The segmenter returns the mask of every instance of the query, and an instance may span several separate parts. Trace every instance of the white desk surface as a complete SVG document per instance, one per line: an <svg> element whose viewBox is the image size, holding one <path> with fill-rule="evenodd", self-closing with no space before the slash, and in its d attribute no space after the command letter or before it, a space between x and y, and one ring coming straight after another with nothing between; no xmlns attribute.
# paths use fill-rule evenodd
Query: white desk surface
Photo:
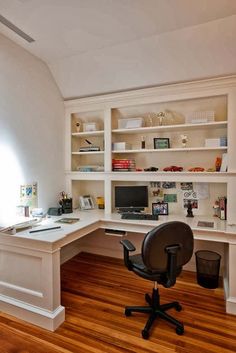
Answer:
<svg viewBox="0 0 236 353"><path fill-rule="evenodd" d="M15 235L7 235L10 237L15 237L25 239L29 239L43 242L52 243L58 242L66 237L70 234L84 230L92 226L97 229L100 228L109 228L141 233L146 233L153 227L157 226L164 222L177 220L182 221L190 225L197 239L201 239L217 241L233 242L236 243L236 226L231 226L227 225L226 221L222 221L214 217L196 216L193 218L188 218L184 216L178 216L174 215L168 216L160 216L158 221L146 220L132 220L122 219L119 213L106 214L103 210L89 210L87 211L76 211L72 214L65 214L61 216L54 216L44 219L40 224L36 225L32 228L17 232ZM71 224L55 223L59 218L81 218L78 222ZM197 227L198 221L203 221L214 222L214 228L202 227ZM54 226L61 226L60 229L51 230L33 233L29 233L31 229L38 230Z"/></svg>

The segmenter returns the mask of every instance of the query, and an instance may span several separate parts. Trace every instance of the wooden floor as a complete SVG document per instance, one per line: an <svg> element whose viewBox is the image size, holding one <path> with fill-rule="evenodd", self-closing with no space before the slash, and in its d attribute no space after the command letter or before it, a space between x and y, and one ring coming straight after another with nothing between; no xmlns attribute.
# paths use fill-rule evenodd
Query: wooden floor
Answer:
<svg viewBox="0 0 236 353"><path fill-rule="evenodd" d="M148 341L141 338L140 332L145 324L147 317L143 314L134 314L130 317L124 317L124 305L145 305L144 294L152 291L152 283L137 277L126 269L121 260L83 253L69 261L62 266L62 303L66 308L66 321L53 333L23 322L5 314L0 314L0 353L54 353L58 352L101 353L135 352L158 353L217 353L236 352L236 316L225 314L223 295L223 289L210 290L199 287L195 282L194 274L187 272L182 273L175 286L169 289L160 288L161 297L163 303L174 300L179 300L183 306L182 312L169 311L177 318L185 323L185 334L181 336L176 335L174 328L168 323L161 321L156 322Z"/></svg>

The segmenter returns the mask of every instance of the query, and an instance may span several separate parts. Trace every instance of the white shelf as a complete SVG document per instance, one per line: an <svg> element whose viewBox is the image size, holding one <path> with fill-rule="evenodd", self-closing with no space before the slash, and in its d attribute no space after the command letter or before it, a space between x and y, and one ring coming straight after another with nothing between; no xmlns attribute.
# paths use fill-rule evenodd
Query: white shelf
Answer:
<svg viewBox="0 0 236 353"><path fill-rule="evenodd" d="M66 172L66 176L70 178L72 180L105 180L106 174L107 173L101 172L83 172L73 171L75 172L68 171L70 172Z"/></svg>
<svg viewBox="0 0 236 353"><path fill-rule="evenodd" d="M215 122L206 123L192 124L185 124L165 125L160 126L144 127L132 129L114 129L113 128L112 133L117 134L133 134L153 132L162 132L174 130L175 131L181 131L190 130L201 129L222 128L227 127L228 122L226 121L219 121Z"/></svg>
<svg viewBox="0 0 236 353"><path fill-rule="evenodd" d="M160 181L193 182L206 182L221 183L225 183L228 181L230 173L225 172L190 172L186 171L180 172L170 172L159 171L155 172L112 172L110 176L111 180L116 181L148 181L146 182L155 181ZM236 173L233 173L235 177Z"/></svg>
<svg viewBox="0 0 236 353"><path fill-rule="evenodd" d="M83 152L73 152L70 154L75 155L89 155L87 154L92 155L100 155L104 154L104 151L87 151Z"/></svg>
<svg viewBox="0 0 236 353"><path fill-rule="evenodd" d="M104 134L104 130L100 130L98 131L81 132L75 132L71 134L72 136L76 137L80 137L95 136L103 136Z"/></svg>
<svg viewBox="0 0 236 353"><path fill-rule="evenodd" d="M223 146L218 147L202 147L176 148L157 149L139 149L125 150L113 151L111 152L115 154L128 153L144 153L163 152L161 153L170 152L183 152L202 151L211 151L220 150L227 151L227 146Z"/></svg>
<svg viewBox="0 0 236 353"><path fill-rule="evenodd" d="M224 172L190 172L186 171L178 172L166 172L162 171L152 172L89 172L67 171L66 174L71 180L106 180L117 181L115 180L124 181L160 181L197 182L208 182L226 183L230 177L235 177L236 173Z"/></svg>

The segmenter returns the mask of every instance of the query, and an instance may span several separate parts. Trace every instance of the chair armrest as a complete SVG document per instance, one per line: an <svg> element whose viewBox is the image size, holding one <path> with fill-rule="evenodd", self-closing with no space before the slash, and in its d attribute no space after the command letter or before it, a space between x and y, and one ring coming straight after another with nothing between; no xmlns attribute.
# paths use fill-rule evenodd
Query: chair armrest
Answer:
<svg viewBox="0 0 236 353"><path fill-rule="evenodd" d="M134 246L129 240L125 239L126 240L122 240L119 242L123 245L124 255L124 261L125 265L128 269L129 270L131 271L133 266L132 265L132 264L129 258L129 252L132 252L136 250L136 248Z"/></svg>
<svg viewBox="0 0 236 353"><path fill-rule="evenodd" d="M177 269L177 254L180 249L180 245L178 244L174 244L176 245L171 245L166 247L165 250L167 252L168 256L167 280L165 284L164 283L164 287L168 288L172 286L176 283Z"/></svg>
<svg viewBox="0 0 236 353"><path fill-rule="evenodd" d="M131 252L136 250L135 246L128 240L126 238L125 240L121 240L120 242L127 251Z"/></svg>

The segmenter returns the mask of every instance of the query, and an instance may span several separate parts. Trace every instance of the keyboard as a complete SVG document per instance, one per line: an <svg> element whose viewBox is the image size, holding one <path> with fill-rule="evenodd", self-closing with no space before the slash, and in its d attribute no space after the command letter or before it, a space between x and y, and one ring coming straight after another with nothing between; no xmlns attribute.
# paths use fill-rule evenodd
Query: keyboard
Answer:
<svg viewBox="0 0 236 353"><path fill-rule="evenodd" d="M125 212L121 214L121 218L123 219L140 220L158 220L158 215L149 214L145 213L135 213L129 212Z"/></svg>

